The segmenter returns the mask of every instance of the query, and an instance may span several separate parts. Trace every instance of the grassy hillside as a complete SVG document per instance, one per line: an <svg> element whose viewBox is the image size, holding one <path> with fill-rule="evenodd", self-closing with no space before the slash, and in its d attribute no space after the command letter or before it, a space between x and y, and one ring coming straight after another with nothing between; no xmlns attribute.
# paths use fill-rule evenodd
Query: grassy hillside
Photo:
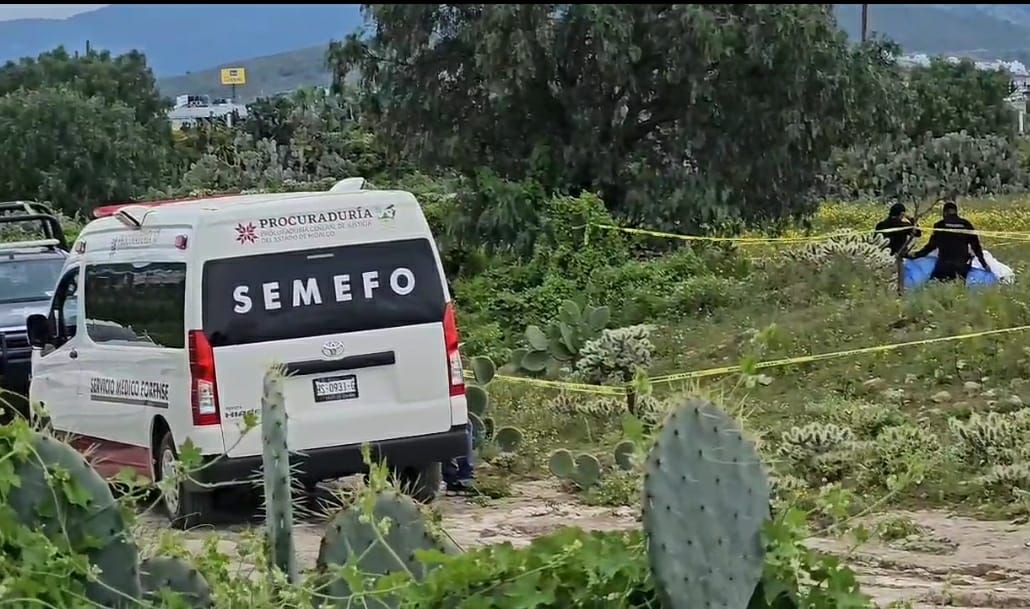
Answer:
<svg viewBox="0 0 1030 609"><path fill-rule="evenodd" d="M325 64L326 45L319 45L284 53L228 62L209 69L168 78L159 79L158 84L162 94L172 97L182 94L209 95L213 97L228 97L232 89L220 84L220 69L224 67L245 67L247 74L247 85L237 87L238 101L249 102L257 98L295 89L304 86L328 86L330 80Z"/></svg>

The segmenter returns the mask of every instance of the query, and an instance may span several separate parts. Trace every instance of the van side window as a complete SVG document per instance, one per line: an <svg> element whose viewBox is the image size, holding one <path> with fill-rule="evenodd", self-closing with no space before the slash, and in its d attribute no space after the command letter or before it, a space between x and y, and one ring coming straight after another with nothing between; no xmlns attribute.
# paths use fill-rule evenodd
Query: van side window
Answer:
<svg viewBox="0 0 1030 609"><path fill-rule="evenodd" d="M50 315L51 328L55 339L55 346L60 346L76 335L78 278L79 269L76 268L67 272L60 280L54 298Z"/></svg>
<svg viewBox="0 0 1030 609"><path fill-rule="evenodd" d="M119 263L88 265L85 269L85 314L87 334L93 342L124 346L183 348L185 344L185 328L184 315L186 268L185 263L160 262L156 263Z"/></svg>

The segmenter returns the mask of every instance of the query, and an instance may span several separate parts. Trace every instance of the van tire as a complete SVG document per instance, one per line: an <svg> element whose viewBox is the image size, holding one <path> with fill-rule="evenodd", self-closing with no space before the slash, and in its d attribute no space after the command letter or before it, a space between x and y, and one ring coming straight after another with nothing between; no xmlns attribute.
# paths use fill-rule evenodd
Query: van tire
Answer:
<svg viewBox="0 0 1030 609"><path fill-rule="evenodd" d="M188 488L186 484L179 483L176 495L176 501L170 502L168 497L162 494L161 503L174 528L187 529L206 523L210 515L212 503L212 493L206 492L198 492ZM163 481L165 474L164 469L169 463L178 461L178 454L171 431L165 433L160 441L156 452L155 467L155 481Z"/></svg>
<svg viewBox="0 0 1030 609"><path fill-rule="evenodd" d="M438 494L442 479L441 463L433 462L420 467L416 466L406 467L394 473L402 491L421 503L427 504L433 502Z"/></svg>

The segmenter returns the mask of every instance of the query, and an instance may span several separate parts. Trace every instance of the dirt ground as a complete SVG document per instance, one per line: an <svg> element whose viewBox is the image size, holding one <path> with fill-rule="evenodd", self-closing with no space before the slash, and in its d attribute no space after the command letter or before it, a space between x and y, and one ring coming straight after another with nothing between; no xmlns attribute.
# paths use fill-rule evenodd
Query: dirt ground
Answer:
<svg viewBox="0 0 1030 609"><path fill-rule="evenodd" d="M882 607L893 601L908 601L914 609L949 607L973 609L1030 607L1030 525L1016 525L1006 522L985 522L938 512L893 512L892 516L905 515L924 528L923 533L890 543L869 542L850 554L848 561L859 574L864 588ZM630 508L610 508L583 506L557 488L550 480L517 484L513 497L480 503L461 498L443 497L435 505L443 516L443 524L457 543L464 547L508 541L520 546L533 538L565 526L610 530L638 526L636 511ZM296 525L295 541L302 568L314 565L325 521L308 519ZM212 533L222 536L225 550L232 550L234 534L254 524L237 523L186 532L187 544L197 546ZM847 556L848 550L840 540L813 538L813 547ZM160 515L142 517L143 528L160 528L166 526Z"/></svg>

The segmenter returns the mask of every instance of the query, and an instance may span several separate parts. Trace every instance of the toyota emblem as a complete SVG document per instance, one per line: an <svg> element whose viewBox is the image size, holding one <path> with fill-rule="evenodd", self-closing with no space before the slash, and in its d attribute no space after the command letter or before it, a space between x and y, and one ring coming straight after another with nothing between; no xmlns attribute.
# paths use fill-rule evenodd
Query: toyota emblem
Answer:
<svg viewBox="0 0 1030 609"><path fill-rule="evenodd" d="M344 345L338 341L329 341L322 346L322 355L327 359L337 359L343 356L344 352Z"/></svg>

